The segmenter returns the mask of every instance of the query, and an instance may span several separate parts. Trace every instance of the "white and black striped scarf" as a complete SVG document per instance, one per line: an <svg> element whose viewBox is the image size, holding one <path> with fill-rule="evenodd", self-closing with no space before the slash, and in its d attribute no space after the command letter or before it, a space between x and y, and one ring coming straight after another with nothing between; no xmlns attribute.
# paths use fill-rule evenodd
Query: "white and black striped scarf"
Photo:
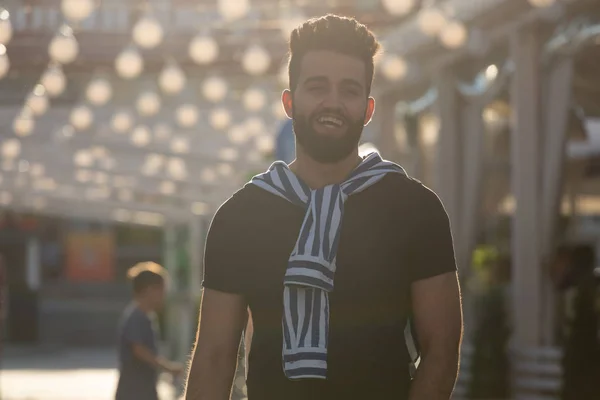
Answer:
<svg viewBox="0 0 600 400"><path fill-rule="evenodd" d="M336 255L338 247L345 200L351 195L359 192L376 183L388 173L406 174L403 168L396 164L383 160L378 153L370 153L343 183L326 186L320 189L312 190L295 176L284 162L279 161L272 164L268 171L253 178L250 183L306 209L304 220L295 246L290 256L284 280L283 351L283 363L286 376L290 379L317 378L325 379L327 370L327 354L329 327L329 293L334 289L334 278L336 267ZM405 334L413 363L419 357L410 350L415 348L408 325Z"/></svg>

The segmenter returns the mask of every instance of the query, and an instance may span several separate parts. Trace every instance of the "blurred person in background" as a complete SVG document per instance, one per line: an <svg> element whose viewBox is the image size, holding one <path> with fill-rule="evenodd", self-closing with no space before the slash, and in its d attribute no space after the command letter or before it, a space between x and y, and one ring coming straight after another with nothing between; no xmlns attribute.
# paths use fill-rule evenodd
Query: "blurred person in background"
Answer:
<svg viewBox="0 0 600 400"><path fill-rule="evenodd" d="M371 120L376 104L370 95L375 56L380 46L373 34L355 19L329 15L307 21L291 33L289 71L290 89L283 92L282 101L287 114L292 119L296 142L296 159L289 165L276 161L265 174L258 175L223 204L214 217L206 240L204 288L199 327L186 387L186 400L229 400L240 341L250 308L253 328L247 375L247 400L323 400L344 399L449 400L457 377L462 326L462 310L449 219L437 195L409 176L398 165L382 160L377 152L361 157L358 150L363 128ZM407 321L412 321L418 345L404 333L413 331ZM410 368L418 365L413 380Z"/></svg>
<svg viewBox="0 0 600 400"><path fill-rule="evenodd" d="M163 307L165 296L165 271L163 267L153 262L144 262L136 265L128 270L128 277L132 282L134 297L133 301L124 311L119 329L119 378L116 394L116 400L157 400L158 373L161 369L176 375L183 371L182 365L164 359L158 355L158 323L156 313Z"/></svg>

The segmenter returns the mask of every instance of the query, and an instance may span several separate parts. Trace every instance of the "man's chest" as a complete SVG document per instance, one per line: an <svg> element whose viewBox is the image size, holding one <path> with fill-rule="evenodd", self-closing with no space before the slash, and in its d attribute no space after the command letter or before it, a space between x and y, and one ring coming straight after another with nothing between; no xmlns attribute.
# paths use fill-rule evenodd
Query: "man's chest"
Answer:
<svg viewBox="0 0 600 400"><path fill-rule="evenodd" d="M374 304L384 297L395 296L407 292L408 276L408 261L409 236L405 227L400 226L382 210L376 207L353 203L349 201L345 208L340 230L340 237L337 251L333 293L329 294L332 302L341 301L347 304L367 305ZM251 236L252 245L248 254L246 267L249 271L248 294L254 302L273 302L280 303L283 289L283 280L287 267L289 257L297 242L304 218L304 210L297 207L291 206L287 208L271 210L258 219L256 234Z"/></svg>

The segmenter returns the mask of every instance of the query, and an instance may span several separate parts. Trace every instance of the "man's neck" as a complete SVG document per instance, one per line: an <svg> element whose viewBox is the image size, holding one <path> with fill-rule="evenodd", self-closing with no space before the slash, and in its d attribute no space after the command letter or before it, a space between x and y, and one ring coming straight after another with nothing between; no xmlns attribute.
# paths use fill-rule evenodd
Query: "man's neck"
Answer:
<svg viewBox="0 0 600 400"><path fill-rule="evenodd" d="M321 163L316 161L304 153L299 149L297 149L296 158L290 165L290 169L312 189L318 189L328 185L342 183L348 176L360 163L363 159L358 155L358 151L354 152L344 159L336 163Z"/></svg>

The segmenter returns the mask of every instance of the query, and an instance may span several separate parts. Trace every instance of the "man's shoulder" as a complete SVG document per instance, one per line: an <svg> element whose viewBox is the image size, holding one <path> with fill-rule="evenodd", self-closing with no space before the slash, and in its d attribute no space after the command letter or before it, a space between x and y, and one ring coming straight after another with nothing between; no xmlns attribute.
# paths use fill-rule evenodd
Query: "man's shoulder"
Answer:
<svg viewBox="0 0 600 400"><path fill-rule="evenodd" d="M394 193L401 193L405 195L408 193L411 194L424 194L428 192L433 192L432 190L416 178L407 174L397 173L389 173L383 180L384 186L385 184L387 190L391 190L393 194Z"/></svg>
<svg viewBox="0 0 600 400"><path fill-rule="evenodd" d="M224 227L228 230L234 229L240 232L246 230L251 229L262 218L269 214L273 206L278 206L272 203L278 201L277 197L262 189L255 185L249 183L239 189L220 205L213 217L212 225Z"/></svg>
<svg viewBox="0 0 600 400"><path fill-rule="evenodd" d="M251 213L254 208L261 204L265 191L252 184L248 183L243 186L236 191L218 207L216 214L222 217L238 217L242 214L246 214Z"/></svg>
<svg viewBox="0 0 600 400"><path fill-rule="evenodd" d="M431 207L437 207L441 205L441 201L435 191L417 179L406 174L388 174L383 181L384 185L383 189L386 197L391 200L399 208L412 212L416 208L424 212Z"/></svg>

